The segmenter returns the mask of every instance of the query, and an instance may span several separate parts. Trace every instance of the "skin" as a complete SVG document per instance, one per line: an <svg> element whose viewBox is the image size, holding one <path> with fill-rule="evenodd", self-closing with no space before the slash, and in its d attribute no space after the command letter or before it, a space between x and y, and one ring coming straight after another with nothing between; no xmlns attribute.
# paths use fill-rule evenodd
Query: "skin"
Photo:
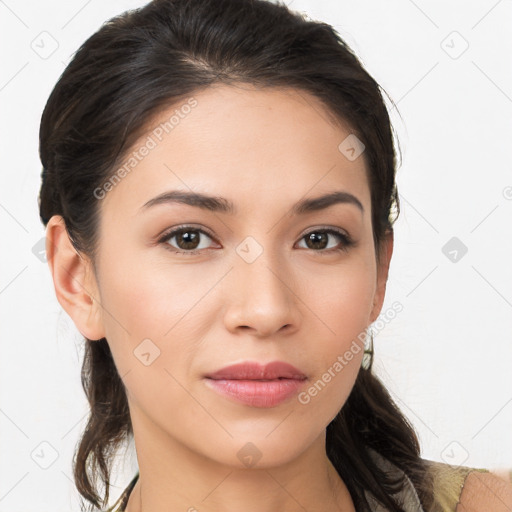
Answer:
<svg viewBox="0 0 512 512"><path fill-rule="evenodd" d="M460 497L460 501L457 505L456 512L479 512L486 510L497 512L509 512L512 508L512 486L510 483L510 474L507 476L504 471L497 470L492 473L487 473L471 472L465 480L463 490Z"/></svg>
<svg viewBox="0 0 512 512"><path fill-rule="evenodd" d="M155 148L100 201L101 219L96 275L89 259L73 250L60 217L52 217L47 228L47 255L58 299L84 337L95 340L106 336L128 396L140 476L128 502L128 512L177 510L269 512L274 511L334 510L355 511L349 492L325 453L325 429L347 400L361 366L362 349L352 359L308 404L299 403L296 396L272 408L259 408L237 403L206 387L203 375L241 361L288 361L308 375L307 387L317 381L381 313L393 244L392 233L383 244L381 265L377 265L372 233L370 192L363 155L351 162L337 147L352 131L335 123L315 96L289 89L257 89L247 85L213 87L193 95L199 103ZM233 202L238 214L213 212L180 203L164 204L140 211L142 204L168 190L196 191L223 197ZM352 193L363 205L364 213L350 203L339 203L309 214L289 215L295 202L340 190ZM169 228L189 223L212 232L213 238L203 234L198 254L176 254L172 250L186 250L176 237L161 243L154 241ZM327 248L307 247L304 235L324 227L337 228L349 234L356 243L345 251L329 249L343 246L343 241L331 233ZM235 249L248 235L255 239L264 252L254 261L248 264ZM133 353L145 338L161 352L148 366ZM261 456L254 467L246 466L236 454L250 441ZM152 120L152 128L171 117L176 105Z"/></svg>

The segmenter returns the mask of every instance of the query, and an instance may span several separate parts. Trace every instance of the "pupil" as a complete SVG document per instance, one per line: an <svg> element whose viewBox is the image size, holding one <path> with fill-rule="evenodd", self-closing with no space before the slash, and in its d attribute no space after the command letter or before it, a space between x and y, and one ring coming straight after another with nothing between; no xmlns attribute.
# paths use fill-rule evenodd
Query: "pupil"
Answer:
<svg viewBox="0 0 512 512"><path fill-rule="evenodd" d="M321 248L319 249L325 248L327 245L327 234L325 233L312 233L308 235L307 240L307 244L309 248ZM314 244L319 242L321 243L320 247L319 246ZM313 245L312 247L309 242L311 242Z"/></svg>
<svg viewBox="0 0 512 512"><path fill-rule="evenodd" d="M197 243L199 239L198 233L194 232L187 231L183 232L177 236L178 244L181 247L185 249L195 249L198 245Z"/></svg>

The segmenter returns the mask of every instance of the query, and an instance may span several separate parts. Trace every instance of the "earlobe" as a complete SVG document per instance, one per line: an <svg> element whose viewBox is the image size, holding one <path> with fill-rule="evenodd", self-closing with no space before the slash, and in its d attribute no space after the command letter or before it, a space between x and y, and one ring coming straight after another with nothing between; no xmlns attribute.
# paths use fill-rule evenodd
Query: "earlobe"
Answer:
<svg viewBox="0 0 512 512"><path fill-rule="evenodd" d="M71 318L82 335L91 340L98 340L105 336L101 319L98 289L90 260L78 253L72 244L66 229L64 220L61 216L55 215L48 222L46 230L46 257L52 275L56 297L61 305Z"/></svg>

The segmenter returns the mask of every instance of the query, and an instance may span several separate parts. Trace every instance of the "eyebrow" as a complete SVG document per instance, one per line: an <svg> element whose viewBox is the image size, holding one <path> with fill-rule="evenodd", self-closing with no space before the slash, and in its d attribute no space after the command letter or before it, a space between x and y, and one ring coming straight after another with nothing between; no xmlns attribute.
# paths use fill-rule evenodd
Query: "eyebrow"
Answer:
<svg viewBox="0 0 512 512"><path fill-rule="evenodd" d="M179 203L185 204L214 212L224 213L234 215L237 210L232 202L222 197L209 195L203 193L179 191L176 190L163 193L147 201L139 210L145 211L156 205ZM294 215L299 215L321 210L329 207L335 204L348 204L355 205L364 215L364 208L360 200L355 196L345 191L336 191L314 198L303 199L297 202L292 208L291 213Z"/></svg>

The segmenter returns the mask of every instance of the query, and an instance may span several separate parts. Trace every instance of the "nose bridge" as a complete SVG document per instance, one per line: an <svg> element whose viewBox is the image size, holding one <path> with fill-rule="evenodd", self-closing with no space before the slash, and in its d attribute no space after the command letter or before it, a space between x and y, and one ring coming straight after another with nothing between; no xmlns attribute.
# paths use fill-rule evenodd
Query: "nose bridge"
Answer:
<svg viewBox="0 0 512 512"><path fill-rule="evenodd" d="M249 240L247 245L242 244L238 247L233 270L231 276L229 305L226 314L226 321L228 328L233 329L240 327L250 328L260 335L269 335L287 326L288 331L298 327L299 317L293 290L289 283L289 274L282 260L275 254L261 247L259 255L254 252L258 248ZM246 256L252 252L252 257Z"/></svg>

